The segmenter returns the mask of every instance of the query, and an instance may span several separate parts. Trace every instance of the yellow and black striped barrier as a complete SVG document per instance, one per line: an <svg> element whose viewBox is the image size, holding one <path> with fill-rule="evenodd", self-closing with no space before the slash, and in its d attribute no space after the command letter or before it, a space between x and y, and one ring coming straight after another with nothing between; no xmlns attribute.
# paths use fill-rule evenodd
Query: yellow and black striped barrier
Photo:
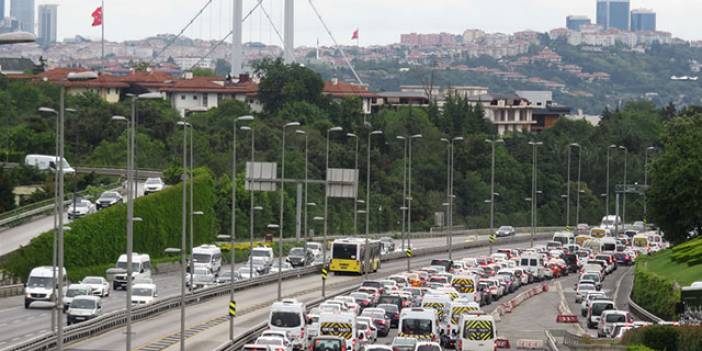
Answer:
<svg viewBox="0 0 702 351"><path fill-rule="evenodd" d="M321 275L323 280L327 280L328 276L328 271L326 267L321 269Z"/></svg>
<svg viewBox="0 0 702 351"><path fill-rule="evenodd" d="M496 235L494 234L490 234L489 237L489 241L491 244L495 242L496 240Z"/></svg>
<svg viewBox="0 0 702 351"><path fill-rule="evenodd" d="M337 336L347 339L351 339L353 335L353 328L352 324L340 322L324 322L320 324L320 335L324 335Z"/></svg>
<svg viewBox="0 0 702 351"><path fill-rule="evenodd" d="M413 249L411 248L407 248L406 251L406 256L409 257L413 257Z"/></svg>
<svg viewBox="0 0 702 351"><path fill-rule="evenodd" d="M236 316L236 301L232 300L229 304L229 308L228 313L229 311L229 316L233 318L234 317Z"/></svg>

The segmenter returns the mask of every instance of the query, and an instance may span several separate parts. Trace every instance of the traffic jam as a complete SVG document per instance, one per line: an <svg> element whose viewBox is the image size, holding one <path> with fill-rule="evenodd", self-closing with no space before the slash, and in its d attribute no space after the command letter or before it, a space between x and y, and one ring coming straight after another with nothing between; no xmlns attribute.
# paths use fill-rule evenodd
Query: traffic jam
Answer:
<svg viewBox="0 0 702 351"><path fill-rule="evenodd" d="M245 351L290 351L294 350L323 351L439 351L443 349L468 350L493 350L499 348L509 348L509 340L498 335L496 319L484 308L513 294L523 287L533 284L546 285L545 281L573 274L581 274L579 287L593 281L593 293L604 277L616 267L615 255L595 253L572 243L573 239L560 241L557 233L552 241L531 248L517 249L499 248L492 255L457 259L433 259L429 266L391 275L384 279L365 280L352 292L329 298L317 306L308 309L303 302L292 299L284 299L271 305L268 323L268 330L252 343L244 346ZM365 265L356 258L363 257L366 246L373 252L373 240L343 239L332 243L332 257L329 263L331 271L342 269L359 273L365 272ZM367 261L369 270L375 271L380 267ZM596 306L589 314L594 315L602 311ZM583 301L600 301L583 297Z"/></svg>

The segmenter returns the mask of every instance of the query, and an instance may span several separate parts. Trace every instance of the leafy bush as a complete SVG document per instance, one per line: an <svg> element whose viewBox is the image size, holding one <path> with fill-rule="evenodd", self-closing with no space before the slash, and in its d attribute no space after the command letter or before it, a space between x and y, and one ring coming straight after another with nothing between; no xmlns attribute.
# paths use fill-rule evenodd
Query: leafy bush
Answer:
<svg viewBox="0 0 702 351"><path fill-rule="evenodd" d="M117 257L126 251L126 203L102 210L95 214L76 220L70 224L71 230L65 233L64 241L65 255L65 265L70 277L75 280L82 278L83 274L93 274L104 275L104 269L116 262ZM181 240L181 216L182 188L179 184L150 195L135 200L134 216L143 218L143 222L134 222L134 252L150 254L154 258L165 256L163 250L169 247L179 247ZM202 243L213 242L218 231L214 214L215 197L212 177L207 171L197 171L195 179L194 211L203 211L204 215L194 217L194 242L197 246ZM23 279L27 276L33 267L51 264L53 231L49 231L31 240L29 244L3 257L0 267Z"/></svg>
<svg viewBox="0 0 702 351"><path fill-rule="evenodd" d="M656 351L652 349L643 345L638 344L636 345L631 345L627 347L627 351Z"/></svg>
<svg viewBox="0 0 702 351"><path fill-rule="evenodd" d="M639 305L657 316L666 320L675 320L675 305L680 299L680 293L679 288L675 287L672 281L657 274L646 271L637 265L632 293L632 299Z"/></svg>
<svg viewBox="0 0 702 351"><path fill-rule="evenodd" d="M676 246L673 249L672 260L676 262L685 263L691 266L702 263L702 238L697 238Z"/></svg>
<svg viewBox="0 0 702 351"><path fill-rule="evenodd" d="M697 327L687 326L681 327L662 325L653 325L628 331L622 340L622 343L629 346L628 350L647 350L651 349L655 350L676 351L702 351L702 327Z"/></svg>

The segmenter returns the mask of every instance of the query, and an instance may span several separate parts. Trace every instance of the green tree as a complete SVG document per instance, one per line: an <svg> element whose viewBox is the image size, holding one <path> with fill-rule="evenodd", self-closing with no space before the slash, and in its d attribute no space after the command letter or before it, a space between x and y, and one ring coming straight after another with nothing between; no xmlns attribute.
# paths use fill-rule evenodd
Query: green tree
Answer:
<svg viewBox="0 0 702 351"><path fill-rule="evenodd" d="M674 243L679 243L688 239L690 234L698 235L702 229L702 187L699 186L702 181L702 144L699 139L702 134L702 114L674 117L666 126L662 139L663 150L653 163L651 169L651 187L648 192L648 203L651 219L665 231L667 239Z"/></svg>
<svg viewBox="0 0 702 351"><path fill-rule="evenodd" d="M214 70L207 68L195 67L192 71L193 76L198 77L212 77L216 75Z"/></svg>
<svg viewBox="0 0 702 351"><path fill-rule="evenodd" d="M10 210L14 208L15 206L13 191L14 185L11 178L9 177L8 172L6 172L4 168L0 168L0 214Z"/></svg>
<svg viewBox="0 0 702 351"><path fill-rule="evenodd" d="M311 70L297 64L286 65L279 57L277 60L265 59L259 62L255 66L255 73L262 77L261 81L259 85L258 96L259 100L263 103L265 112L274 113L278 111L287 103L295 101L302 101L317 104L321 101L321 95L324 83L320 75Z"/></svg>

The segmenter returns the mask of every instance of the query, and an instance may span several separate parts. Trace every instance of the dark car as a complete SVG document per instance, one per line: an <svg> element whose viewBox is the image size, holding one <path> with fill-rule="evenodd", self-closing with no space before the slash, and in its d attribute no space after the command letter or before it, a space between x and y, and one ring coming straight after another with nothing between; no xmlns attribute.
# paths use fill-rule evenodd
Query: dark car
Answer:
<svg viewBox="0 0 702 351"><path fill-rule="evenodd" d="M368 280L362 282L361 287L370 287L378 289L378 290L381 294L385 292L385 289L383 285L380 281Z"/></svg>
<svg viewBox="0 0 702 351"><path fill-rule="evenodd" d="M401 310L404 306L403 298L401 296L395 295L381 295L378 301L378 304L392 304L397 306L398 310Z"/></svg>
<svg viewBox="0 0 702 351"><path fill-rule="evenodd" d="M490 305L492 302L492 297L489 286L486 282L479 282L478 286L478 290L480 293L480 303L479 301L480 306Z"/></svg>
<svg viewBox="0 0 702 351"><path fill-rule="evenodd" d="M397 326L398 328L400 315L398 306L393 304L378 304L377 307L382 309L385 310L386 316L390 321L391 323L391 327L396 328Z"/></svg>
<svg viewBox="0 0 702 351"><path fill-rule="evenodd" d="M430 261L430 266L439 266L444 267L446 272L451 272L451 271L453 267L453 261L448 259L434 259Z"/></svg>
<svg viewBox="0 0 702 351"><path fill-rule="evenodd" d="M568 252L563 256L563 260L564 260L568 268L568 271L573 273L577 272L579 268L578 265L578 259L576 255L576 254Z"/></svg>
<svg viewBox="0 0 702 351"><path fill-rule="evenodd" d="M633 263L632 257L628 254L623 252L618 252L613 255L616 263L619 265L628 266L632 265Z"/></svg>
<svg viewBox="0 0 702 351"><path fill-rule="evenodd" d="M116 204L124 202L123 201L122 195L115 191L104 191L101 195L96 202L96 206L98 210L101 209L107 208Z"/></svg>
<svg viewBox="0 0 702 351"><path fill-rule="evenodd" d="M510 226L501 226L495 233L497 237L505 237L514 236L516 233L514 227Z"/></svg>
<svg viewBox="0 0 702 351"><path fill-rule="evenodd" d="M383 248L386 252L394 252L395 250L395 243L393 239L389 237L382 237L378 240L380 241Z"/></svg>
<svg viewBox="0 0 702 351"><path fill-rule="evenodd" d="M301 267L306 266L310 264L314 261L314 256L311 250L307 250L303 247L296 247L289 250L288 256L286 260L294 267Z"/></svg>

